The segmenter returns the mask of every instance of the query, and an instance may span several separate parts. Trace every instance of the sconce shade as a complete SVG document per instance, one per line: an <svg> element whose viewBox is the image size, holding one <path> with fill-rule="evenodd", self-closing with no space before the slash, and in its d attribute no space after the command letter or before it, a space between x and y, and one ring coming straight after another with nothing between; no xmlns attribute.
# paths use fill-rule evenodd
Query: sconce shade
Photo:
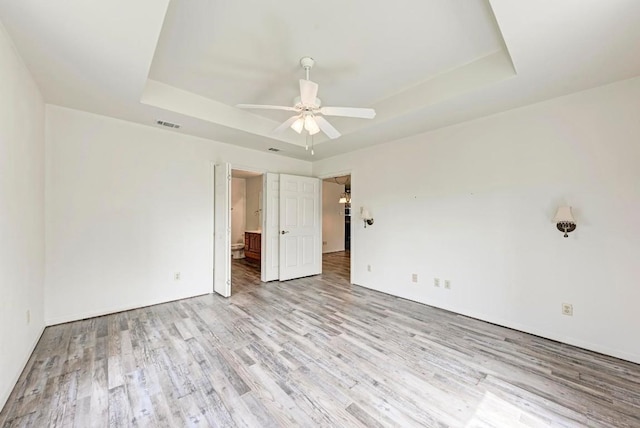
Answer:
<svg viewBox="0 0 640 428"><path fill-rule="evenodd" d="M571 207L567 206L563 206L559 207L554 218L554 223L575 223L575 220L572 214L572 212Z"/></svg>
<svg viewBox="0 0 640 428"><path fill-rule="evenodd" d="M349 192L344 192L340 194L339 203L342 204L349 204L351 201L351 196Z"/></svg>
<svg viewBox="0 0 640 428"><path fill-rule="evenodd" d="M567 238L568 237L568 233L572 232L576 229L576 225L575 220L572 214L571 207L566 206L562 206L558 208L558 209L554 218L554 221L558 230L564 233L564 237Z"/></svg>

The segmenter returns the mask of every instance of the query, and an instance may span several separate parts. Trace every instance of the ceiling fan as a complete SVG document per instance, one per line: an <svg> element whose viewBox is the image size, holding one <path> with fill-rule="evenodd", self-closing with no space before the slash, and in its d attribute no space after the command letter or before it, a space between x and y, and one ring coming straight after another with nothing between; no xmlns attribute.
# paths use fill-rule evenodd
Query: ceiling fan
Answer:
<svg viewBox="0 0 640 428"><path fill-rule="evenodd" d="M267 109L292 111L296 113L275 129L273 133L279 133L290 127L300 134L304 128L311 136L322 131L331 139L335 139L341 136L340 132L327 121L323 116L337 116L368 119L375 118L375 109L367 108L337 107L321 107L321 100L317 98L318 84L309 79L309 73L315 62L311 57L303 57L299 62L306 73L306 79L300 79L300 96L294 99L293 107L284 106L246 104L239 104L235 107L250 109Z"/></svg>

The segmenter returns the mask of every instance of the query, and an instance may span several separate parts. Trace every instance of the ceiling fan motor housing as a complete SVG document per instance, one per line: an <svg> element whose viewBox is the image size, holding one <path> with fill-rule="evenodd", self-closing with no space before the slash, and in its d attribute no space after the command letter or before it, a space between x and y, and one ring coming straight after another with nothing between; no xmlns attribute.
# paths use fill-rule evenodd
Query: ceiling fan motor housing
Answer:
<svg viewBox="0 0 640 428"><path fill-rule="evenodd" d="M322 103L320 98L315 98L315 103L311 106L306 106L302 103L301 98L302 97L298 96L294 98L293 104L295 108L305 110L306 108L317 109L321 106Z"/></svg>

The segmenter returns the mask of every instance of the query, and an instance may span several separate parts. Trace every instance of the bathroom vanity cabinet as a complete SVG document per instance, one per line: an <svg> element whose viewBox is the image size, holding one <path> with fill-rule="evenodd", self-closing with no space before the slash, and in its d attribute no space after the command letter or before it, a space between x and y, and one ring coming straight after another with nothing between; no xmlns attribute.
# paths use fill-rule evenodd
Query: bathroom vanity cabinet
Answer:
<svg viewBox="0 0 640 428"><path fill-rule="evenodd" d="M261 257L261 232L251 232L247 231L245 234L245 257L253 260L260 261Z"/></svg>

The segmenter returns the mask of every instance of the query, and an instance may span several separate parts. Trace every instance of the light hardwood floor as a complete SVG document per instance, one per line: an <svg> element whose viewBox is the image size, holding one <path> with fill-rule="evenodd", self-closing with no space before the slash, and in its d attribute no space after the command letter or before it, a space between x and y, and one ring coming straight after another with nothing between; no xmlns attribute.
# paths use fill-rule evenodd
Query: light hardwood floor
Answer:
<svg viewBox="0 0 640 428"><path fill-rule="evenodd" d="M579 426L640 427L640 366L348 284L346 253L325 255L324 275L281 283L261 284L254 273L234 268L235 281L245 281L229 299L208 295L47 328L0 417L0 426L66 427L121 426L239 426L258 427L281 426L339 426L514 427Z"/></svg>

